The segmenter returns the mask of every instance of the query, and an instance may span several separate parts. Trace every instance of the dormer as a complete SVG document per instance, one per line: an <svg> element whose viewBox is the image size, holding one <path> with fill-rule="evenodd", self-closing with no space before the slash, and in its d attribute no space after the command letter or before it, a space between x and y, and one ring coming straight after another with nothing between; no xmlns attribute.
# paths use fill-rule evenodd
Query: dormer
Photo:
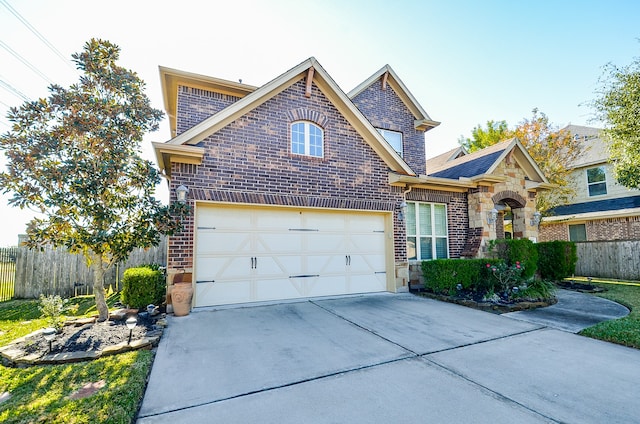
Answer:
<svg viewBox="0 0 640 424"><path fill-rule="evenodd" d="M426 174L424 133L440 124L439 122L433 121L389 65L385 66L347 94L361 112L382 135L393 148L417 174Z"/></svg>

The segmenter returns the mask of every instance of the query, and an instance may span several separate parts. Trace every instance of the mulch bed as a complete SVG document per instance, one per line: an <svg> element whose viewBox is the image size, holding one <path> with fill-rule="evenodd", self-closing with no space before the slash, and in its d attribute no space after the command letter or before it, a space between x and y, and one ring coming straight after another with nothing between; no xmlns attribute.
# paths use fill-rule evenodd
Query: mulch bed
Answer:
<svg viewBox="0 0 640 424"><path fill-rule="evenodd" d="M157 345L166 324L165 313L156 313L152 317L146 312L140 313L136 310L122 309L112 313L109 320L102 322L96 322L96 318L83 318L67 322L51 343L45 340L41 330L18 339L3 348L2 357L2 362L9 366L44 363L61 363L98 358L108 349L111 354ZM137 319L137 324L131 332L126 326L125 319L134 315Z"/></svg>
<svg viewBox="0 0 640 424"><path fill-rule="evenodd" d="M419 291L417 295L422 296L441 301L457 304L475 309L498 314L532 309L549 306L557 303L557 298L534 300L506 301L494 302L484 301L481 296L469 293L462 293L451 296L424 291Z"/></svg>
<svg viewBox="0 0 640 424"><path fill-rule="evenodd" d="M606 289L589 283L585 283L571 280L564 280L556 283L560 288L582 292L589 293L594 293L605 292Z"/></svg>
<svg viewBox="0 0 640 424"><path fill-rule="evenodd" d="M129 331L123 321L106 321L102 323L90 323L77 327L72 325L68 325L63 328L62 332L57 334L51 345L51 354L60 353L84 351L98 351L103 349L108 346L116 345L123 342L128 342L129 338ZM41 336L29 338L21 342L15 345L29 354L37 353L43 356L49 353L49 343ZM149 320L138 319L138 323L132 332L132 341L145 337L147 333L153 330L153 323Z"/></svg>

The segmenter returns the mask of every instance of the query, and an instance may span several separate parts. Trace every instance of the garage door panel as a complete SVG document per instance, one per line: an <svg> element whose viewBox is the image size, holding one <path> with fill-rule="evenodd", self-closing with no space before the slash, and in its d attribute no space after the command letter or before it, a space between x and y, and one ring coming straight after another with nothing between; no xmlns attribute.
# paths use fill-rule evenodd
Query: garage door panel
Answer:
<svg viewBox="0 0 640 424"><path fill-rule="evenodd" d="M311 286L309 288L309 297L334 295L343 294L348 294L347 288L345 284L345 279L344 275L328 275L317 277Z"/></svg>
<svg viewBox="0 0 640 424"><path fill-rule="evenodd" d="M344 232L346 223L344 214L336 213L330 213L318 211L308 211L303 213L303 223L305 227L319 231L340 232Z"/></svg>
<svg viewBox="0 0 640 424"><path fill-rule="evenodd" d="M279 231L283 232L293 228L300 228L302 219L299 211L283 209L273 210L264 209L266 210L260 210L254 214L254 228L261 230L275 231Z"/></svg>
<svg viewBox="0 0 640 424"><path fill-rule="evenodd" d="M251 271L251 257L202 256L198 256L196 260L197 277L197 281L207 280L222 281L230 280L247 279Z"/></svg>
<svg viewBox="0 0 640 424"><path fill-rule="evenodd" d="M272 254L298 254L303 248L303 236L299 233L286 231L288 232L281 233L260 233L256 234L255 251L259 253L268 252Z"/></svg>
<svg viewBox="0 0 640 424"><path fill-rule="evenodd" d="M344 234L329 233L317 232L319 233L307 234L304 239L305 250L315 252L325 252L331 254L339 254L345 251L347 244Z"/></svg>
<svg viewBox="0 0 640 424"><path fill-rule="evenodd" d="M385 271L385 258L383 254L355 254L351 255L350 254L348 271L352 273L365 273L367 272L372 273Z"/></svg>
<svg viewBox="0 0 640 424"><path fill-rule="evenodd" d="M385 238L384 233L371 232L363 234L361 233L350 234L347 243L347 249L351 251L380 251L380 246L384 246Z"/></svg>
<svg viewBox="0 0 640 424"><path fill-rule="evenodd" d="M213 230L198 231L198 239L197 241L199 250L198 254L207 254L224 255L230 252L239 253L244 252L248 254L253 251L251 241L251 234L243 233Z"/></svg>
<svg viewBox="0 0 640 424"><path fill-rule="evenodd" d="M353 294L356 293L362 293L376 291L384 291L386 288L386 273L380 273L361 275L351 275L349 278L348 285L349 293Z"/></svg>
<svg viewBox="0 0 640 424"><path fill-rule="evenodd" d="M252 214L250 210L246 210L234 208L212 208L202 207L197 210L198 217L197 220L197 228L214 228L218 230L231 229L235 230L242 229L249 229L251 226Z"/></svg>
<svg viewBox="0 0 640 424"><path fill-rule="evenodd" d="M306 255L306 269L309 274L316 274L320 275L331 274L344 274L346 266L346 255L319 254L321 255Z"/></svg>
<svg viewBox="0 0 640 424"><path fill-rule="evenodd" d="M212 283L196 284L196 306L221 305L221 304L382 291L386 290L385 257L386 238L384 232L385 215L342 211L300 210L284 208L259 208L199 207L197 220L199 228L196 237L196 256L195 269L197 281L216 281Z"/></svg>
<svg viewBox="0 0 640 424"><path fill-rule="evenodd" d="M306 286L303 284L294 284L294 281L288 278L281 278L283 279L265 280L256 280L256 299L263 300L293 299L306 296Z"/></svg>
<svg viewBox="0 0 640 424"><path fill-rule="evenodd" d="M354 232L368 233L371 232L384 232L385 229L384 224L384 219L382 215L378 214L357 214L359 215L350 216L348 221L349 231L353 233Z"/></svg>
<svg viewBox="0 0 640 424"><path fill-rule="evenodd" d="M231 282L196 283L196 298L199 306L212 305L233 304L246 302L252 298L251 291L251 283L248 281L235 281Z"/></svg>
<svg viewBox="0 0 640 424"><path fill-rule="evenodd" d="M299 267L295 256L287 256L281 255L277 257L273 256L257 255L254 260L254 268L252 271L256 279L261 279L288 278L288 277L292 271L297 271Z"/></svg>

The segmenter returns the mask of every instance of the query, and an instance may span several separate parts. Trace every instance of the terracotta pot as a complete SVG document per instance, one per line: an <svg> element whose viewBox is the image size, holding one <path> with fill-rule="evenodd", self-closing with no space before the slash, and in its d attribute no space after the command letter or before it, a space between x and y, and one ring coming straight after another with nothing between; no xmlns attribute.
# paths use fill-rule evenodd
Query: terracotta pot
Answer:
<svg viewBox="0 0 640 424"><path fill-rule="evenodd" d="M177 283L172 285L171 296L174 314L176 316L184 316L189 314L191 308L191 304L193 295L193 288L191 283Z"/></svg>

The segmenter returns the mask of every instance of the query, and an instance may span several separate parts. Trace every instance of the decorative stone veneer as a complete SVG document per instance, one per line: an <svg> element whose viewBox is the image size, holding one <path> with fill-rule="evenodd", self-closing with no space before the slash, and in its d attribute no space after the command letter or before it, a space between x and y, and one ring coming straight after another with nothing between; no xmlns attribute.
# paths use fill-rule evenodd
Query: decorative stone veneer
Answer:
<svg viewBox="0 0 640 424"><path fill-rule="evenodd" d="M506 181L491 185L481 186L475 189L470 189L468 198L469 222L469 228L483 228L481 246L478 256L486 256L486 248L488 240L504 237L504 230L501 224L497 223L492 225L487 224L488 213L498 204L507 204L511 207L513 215L512 225L514 230L514 238L529 238L537 241L539 228L529 225L531 218L536 211L535 198L526 188L525 172L519 165L511 153L496 167L493 175L506 177Z"/></svg>

